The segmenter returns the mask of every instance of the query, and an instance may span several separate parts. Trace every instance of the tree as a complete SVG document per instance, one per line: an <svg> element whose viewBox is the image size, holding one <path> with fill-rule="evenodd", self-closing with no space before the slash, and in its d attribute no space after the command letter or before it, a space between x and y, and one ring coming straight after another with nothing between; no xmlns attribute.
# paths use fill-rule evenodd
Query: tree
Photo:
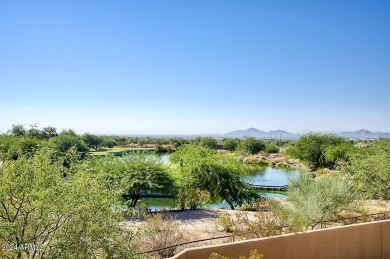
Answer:
<svg viewBox="0 0 390 259"><path fill-rule="evenodd" d="M27 136L13 137L15 136L2 136L0 139L0 149L5 159L17 159L21 155L32 156L36 151L45 146L47 146L47 143L41 140Z"/></svg>
<svg viewBox="0 0 390 259"><path fill-rule="evenodd" d="M183 145L177 149L177 151L171 155L171 161L175 163L179 166L183 178L187 179L185 185L195 189L206 190L210 193L211 198L225 200L229 205L231 209L234 209L236 205L240 205L252 200L252 198L257 197L256 193L250 192L249 184L244 181L243 175L244 171L243 164L233 156L224 155L215 150L200 146L190 145Z"/></svg>
<svg viewBox="0 0 390 259"><path fill-rule="evenodd" d="M27 135L32 138L41 139L42 139L41 132L38 128L38 124L36 123L31 125L30 124L30 129L27 130Z"/></svg>
<svg viewBox="0 0 390 259"><path fill-rule="evenodd" d="M11 126L13 127L7 132L13 136L19 137L20 136L24 136L28 133L27 132L23 125L19 124L15 124Z"/></svg>
<svg viewBox="0 0 390 259"><path fill-rule="evenodd" d="M102 147L106 147L110 148L114 147L117 143L117 142L114 137L109 137L106 136L102 137L102 143L100 144Z"/></svg>
<svg viewBox="0 0 390 259"><path fill-rule="evenodd" d="M57 136L50 139L49 144L53 149L57 150L60 154L64 154L73 147L76 147L77 151L80 152L82 158L83 157L89 152L89 148L86 145L81 139L81 138L76 135L69 133L71 134L65 133L61 133L61 134Z"/></svg>
<svg viewBox="0 0 390 259"><path fill-rule="evenodd" d="M278 153L279 151L279 147L275 144L272 142L267 142L266 144L265 151L268 153Z"/></svg>
<svg viewBox="0 0 390 259"><path fill-rule="evenodd" d="M92 148L96 150L96 151L98 150L100 145L101 145L103 141L104 140L100 137L92 134L86 133L82 136L83 141L87 144L89 148Z"/></svg>
<svg viewBox="0 0 390 259"><path fill-rule="evenodd" d="M240 141L240 139L236 138L227 138L222 140L223 146L225 150L234 151L236 150L239 145Z"/></svg>
<svg viewBox="0 0 390 259"><path fill-rule="evenodd" d="M181 145L188 144L189 142L188 140L183 138L177 137L173 138L170 138L169 140L169 144L174 146L174 148L177 148L181 146Z"/></svg>
<svg viewBox="0 0 390 259"><path fill-rule="evenodd" d="M358 196L351 183L347 180L334 175L330 176L325 175L320 177L314 178L313 174L309 173L303 173L297 178L291 178L288 189L288 197L289 203L284 206L286 213L291 220L292 218L292 224L297 224L302 226L306 229L310 227L312 229L322 221L331 219L343 211L354 211L357 209L356 202L359 196Z"/></svg>
<svg viewBox="0 0 390 259"><path fill-rule="evenodd" d="M214 149L216 148L217 144L217 140L211 137L203 137L199 136L197 137L190 142L193 144L198 145L209 148Z"/></svg>
<svg viewBox="0 0 390 259"><path fill-rule="evenodd" d="M119 223L123 220L121 212L111 209L117 202L117 191L107 189L93 177L85 172L84 167L71 163L71 168L64 168L61 159L56 160L55 151L44 147L32 156L21 156L16 160L5 160L0 168L0 239L7 244L19 247L25 247L29 245L30 249L18 249L5 251L8 258L89 258L93 257L106 258L133 258L134 254L128 247L128 242L132 233L120 227ZM67 155L73 158L75 150L71 149Z"/></svg>
<svg viewBox="0 0 390 259"><path fill-rule="evenodd" d="M175 191L173 180L169 174L165 165L160 161L156 155L141 153L137 153L119 157L109 156L92 160L91 170L97 174L105 182L107 186L120 186L122 196L127 200L130 207L135 207L137 202L142 194L169 194Z"/></svg>
<svg viewBox="0 0 390 259"><path fill-rule="evenodd" d="M335 165L336 160L343 157L352 145L342 138L333 135L325 134L318 134L310 133L299 138L294 145L287 150L287 153L291 156L302 160L308 163L310 167L316 169L322 167ZM328 150L328 158L327 160L326 153ZM343 148L339 147L337 146L342 146ZM334 147L338 147L337 149Z"/></svg>
<svg viewBox="0 0 390 259"><path fill-rule="evenodd" d="M256 154L261 151L264 150L265 150L265 143L261 140L259 140L253 137L245 137L240 143L239 149L245 152L247 152L251 154Z"/></svg>
<svg viewBox="0 0 390 259"><path fill-rule="evenodd" d="M181 210L186 210L184 209L188 208L192 210L196 210L199 206L206 205L210 200L210 194L209 192L205 190L201 190L198 188L192 188L189 186L179 186L179 190L177 195L176 198L179 206Z"/></svg>
<svg viewBox="0 0 390 259"><path fill-rule="evenodd" d="M41 134L43 138L44 139L48 139L52 138L56 136L58 136L57 129L54 127L49 126L47 127L46 127L41 130Z"/></svg>
<svg viewBox="0 0 390 259"><path fill-rule="evenodd" d="M373 146L364 148L350 155L350 160L348 165L342 167L342 172L351 178L356 188L368 198L377 198L390 199L390 190L389 186L390 182L390 139L382 139L374 142Z"/></svg>

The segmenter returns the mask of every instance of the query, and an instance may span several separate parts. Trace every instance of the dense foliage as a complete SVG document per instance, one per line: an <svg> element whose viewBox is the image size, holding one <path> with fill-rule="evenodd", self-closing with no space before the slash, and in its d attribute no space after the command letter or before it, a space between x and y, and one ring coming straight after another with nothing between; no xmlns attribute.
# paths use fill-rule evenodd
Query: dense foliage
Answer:
<svg viewBox="0 0 390 259"><path fill-rule="evenodd" d="M90 161L90 170L95 174L110 188L115 187L119 187L121 191L121 194L130 207L135 207L137 202L139 199L141 194L171 194L175 192L174 183L172 178L168 172L167 168L159 159L155 154L136 153L120 157L108 156L101 158L97 158Z"/></svg>
<svg viewBox="0 0 390 259"><path fill-rule="evenodd" d="M247 137L241 140L238 148L243 151L251 154L255 154L263 150L265 150L266 146L264 142L264 141L257 139L253 137Z"/></svg>
<svg viewBox="0 0 390 259"><path fill-rule="evenodd" d="M201 190L207 190L210 194L212 198L220 198L227 202L233 210L236 205L241 205L250 200L257 195L250 191L249 185L244 180L243 175L244 169L242 163L232 156L223 154L215 150L204 147L191 145L183 145L175 153L171 155L171 161L179 165L181 173L185 180L182 186L188 188L198 188Z"/></svg>
<svg viewBox="0 0 390 259"><path fill-rule="evenodd" d="M346 173L353 180L354 184L360 192L365 194L367 198L379 198L390 199L390 139L382 139L373 143L372 146L362 148L357 152L350 154L350 163L342 168L342 172Z"/></svg>
<svg viewBox="0 0 390 259"><path fill-rule="evenodd" d="M111 208L117 201L117 191L108 189L94 178L89 175L76 163L77 153L73 148L66 154L68 158L73 158L70 167L63 167L62 160L56 159L55 151L44 147L31 156L20 155L17 160L8 160L1 156L3 163L0 169L0 242L18 247L34 244L34 248L2 251L4 257L17 258L68 258L115 257L128 258L134 256L127 246L130 240L129 233L120 228L119 223L122 219L121 213Z"/></svg>
<svg viewBox="0 0 390 259"><path fill-rule="evenodd" d="M293 146L288 149L288 154L293 157L301 160L307 162L309 166L315 169L323 167L331 167L335 166L338 160L347 159L347 154L354 148L353 143L349 142L342 138L327 134L318 134L310 133L312 134L305 135L301 137L295 142Z"/></svg>
<svg viewBox="0 0 390 259"><path fill-rule="evenodd" d="M309 228L313 228L320 222L331 218L337 216L339 212L350 210L356 210L355 203L359 198L352 185L347 179L342 179L337 176L323 176L314 178L314 175L310 173L303 173L297 178L292 178L289 184L288 197L289 203L285 204L284 207L288 216L291 220L291 224L295 224L303 226L304 229Z"/></svg>

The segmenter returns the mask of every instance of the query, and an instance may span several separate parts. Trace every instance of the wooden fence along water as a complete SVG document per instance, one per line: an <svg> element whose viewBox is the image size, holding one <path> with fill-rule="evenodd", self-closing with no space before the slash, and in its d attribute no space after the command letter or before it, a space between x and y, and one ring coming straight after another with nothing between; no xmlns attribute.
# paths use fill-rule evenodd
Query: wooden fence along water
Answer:
<svg viewBox="0 0 390 259"><path fill-rule="evenodd" d="M288 186L287 185L279 186L262 185L255 185L251 184L251 187L256 190L273 191L287 191Z"/></svg>

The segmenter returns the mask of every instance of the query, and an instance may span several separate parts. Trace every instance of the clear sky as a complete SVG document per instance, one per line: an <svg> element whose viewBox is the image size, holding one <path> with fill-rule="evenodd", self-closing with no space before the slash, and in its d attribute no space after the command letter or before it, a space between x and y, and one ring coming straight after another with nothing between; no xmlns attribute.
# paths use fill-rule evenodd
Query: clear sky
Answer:
<svg viewBox="0 0 390 259"><path fill-rule="evenodd" d="M367 129L373 131L390 131L390 1L355 0L315 1L241 1L237 0L151 1L146 0L130 1L64 0L60 1L2 0L0 4L0 132L4 132L14 124L49 126L75 129L78 133L187 134L222 133L252 127L264 130L282 129L293 132L304 130L322 131Z"/></svg>

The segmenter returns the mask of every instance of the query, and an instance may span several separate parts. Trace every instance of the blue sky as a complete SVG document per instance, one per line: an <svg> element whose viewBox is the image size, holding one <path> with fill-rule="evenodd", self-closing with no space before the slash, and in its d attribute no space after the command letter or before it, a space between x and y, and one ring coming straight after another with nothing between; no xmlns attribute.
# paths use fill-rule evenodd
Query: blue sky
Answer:
<svg viewBox="0 0 390 259"><path fill-rule="evenodd" d="M59 128L74 128L78 133L181 134L221 133L253 127L263 130L283 129L293 132L308 130L319 131L368 129L374 131L390 131L390 1L203 1L70 1L25 1L3 0L0 4L0 132L4 132L14 124L53 126Z"/></svg>

